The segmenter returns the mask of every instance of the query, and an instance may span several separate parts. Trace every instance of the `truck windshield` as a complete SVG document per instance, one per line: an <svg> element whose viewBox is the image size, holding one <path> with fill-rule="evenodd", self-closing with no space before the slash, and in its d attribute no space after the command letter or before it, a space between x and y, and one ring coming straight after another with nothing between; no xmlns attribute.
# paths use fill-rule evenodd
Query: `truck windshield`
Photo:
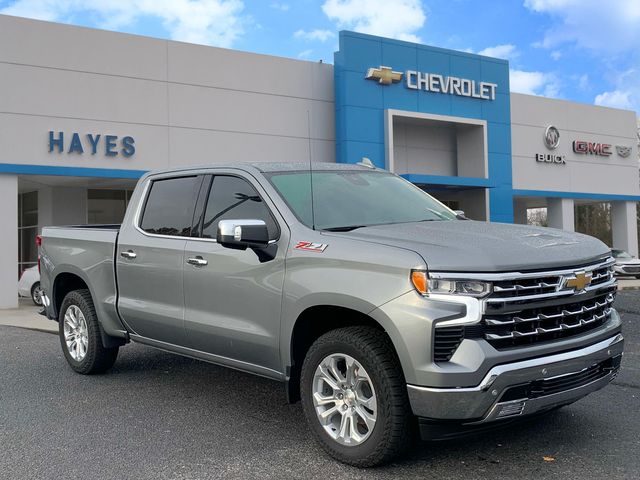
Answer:
<svg viewBox="0 0 640 480"><path fill-rule="evenodd" d="M388 173L376 171L351 171L313 171L313 188L311 188L310 172L278 172L267 175L272 184L300 221L309 227L319 230L347 231L366 226L400 223L443 220L456 220L456 214L429 195L403 179ZM312 212L311 191L313 195L313 214Z"/></svg>

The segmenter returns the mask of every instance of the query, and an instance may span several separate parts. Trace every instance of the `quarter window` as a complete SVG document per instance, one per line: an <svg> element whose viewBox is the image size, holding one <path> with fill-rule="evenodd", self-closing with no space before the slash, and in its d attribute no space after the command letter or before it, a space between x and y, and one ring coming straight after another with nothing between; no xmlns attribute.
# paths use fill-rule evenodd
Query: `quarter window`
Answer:
<svg viewBox="0 0 640 480"><path fill-rule="evenodd" d="M201 177L193 176L166 179L153 181L147 199L142 220L140 226L144 231L153 234L190 237L196 198L201 182Z"/></svg>
<svg viewBox="0 0 640 480"><path fill-rule="evenodd" d="M277 239L278 227L268 208L252 185L245 180L235 176L214 176L205 212L202 229L204 238L215 238L219 221L227 219L242 220L254 219L262 220L266 223L269 233L269 239Z"/></svg>

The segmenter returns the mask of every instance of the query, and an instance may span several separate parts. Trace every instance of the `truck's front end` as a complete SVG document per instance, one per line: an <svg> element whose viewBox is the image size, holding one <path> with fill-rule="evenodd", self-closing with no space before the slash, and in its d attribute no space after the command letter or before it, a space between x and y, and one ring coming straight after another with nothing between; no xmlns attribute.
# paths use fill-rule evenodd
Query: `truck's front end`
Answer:
<svg viewBox="0 0 640 480"><path fill-rule="evenodd" d="M542 412L571 403L605 386L615 377L620 365L623 349L620 318L613 306L616 290L612 258L604 258L591 263L537 271L519 271L499 273L414 272L414 284L423 298L417 301L410 294L380 308L391 319L407 314L407 309L426 317L431 326L429 339L425 341L428 353L412 351L408 360L412 364L408 392L414 414L419 417L423 438L441 438L496 424L500 421ZM410 338L416 332L406 332Z"/></svg>

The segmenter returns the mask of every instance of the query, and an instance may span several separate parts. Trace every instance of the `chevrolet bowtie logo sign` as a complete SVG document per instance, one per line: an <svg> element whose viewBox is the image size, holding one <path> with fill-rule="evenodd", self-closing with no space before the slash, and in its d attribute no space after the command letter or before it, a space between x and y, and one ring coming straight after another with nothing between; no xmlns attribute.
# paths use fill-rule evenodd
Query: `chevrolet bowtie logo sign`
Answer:
<svg viewBox="0 0 640 480"><path fill-rule="evenodd" d="M573 288L577 291L585 290L583 289L590 284L592 280L592 274L583 272L576 272L573 277L566 278L565 287Z"/></svg>
<svg viewBox="0 0 640 480"><path fill-rule="evenodd" d="M402 78L403 74L402 72L393 71L391 67L381 66L378 68L369 68L365 77L367 79L378 80L379 83L385 85L391 85L389 84L400 82Z"/></svg>

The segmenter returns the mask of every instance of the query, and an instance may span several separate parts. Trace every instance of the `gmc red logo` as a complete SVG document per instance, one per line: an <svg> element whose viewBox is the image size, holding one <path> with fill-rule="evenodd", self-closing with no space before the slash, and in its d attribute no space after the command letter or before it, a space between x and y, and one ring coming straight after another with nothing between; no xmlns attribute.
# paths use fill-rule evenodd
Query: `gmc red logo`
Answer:
<svg viewBox="0 0 640 480"><path fill-rule="evenodd" d="M580 154L587 154L603 156L609 156L612 154L611 150L611 145L609 144L582 141L580 140L574 140L573 143L573 152Z"/></svg>

